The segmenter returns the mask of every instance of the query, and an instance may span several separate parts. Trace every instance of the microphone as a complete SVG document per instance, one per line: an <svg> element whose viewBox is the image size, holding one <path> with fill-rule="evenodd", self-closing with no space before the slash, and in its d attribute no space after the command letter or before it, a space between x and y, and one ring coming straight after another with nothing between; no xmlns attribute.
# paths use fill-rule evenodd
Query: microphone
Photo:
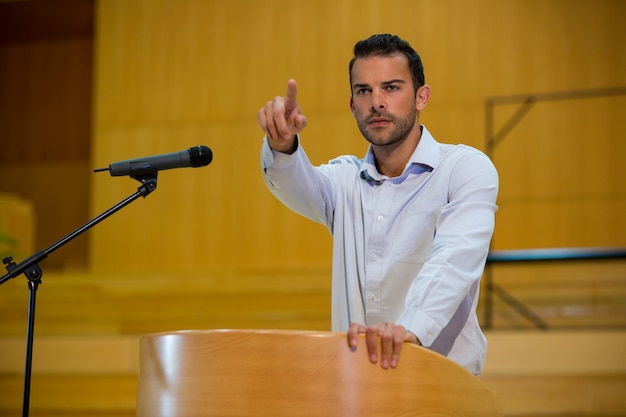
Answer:
<svg viewBox="0 0 626 417"><path fill-rule="evenodd" d="M187 150L154 156L139 158L112 163L106 168L95 169L94 172L110 171L110 176L124 176L128 175L134 178L149 175L153 175L162 170L190 167L200 167L205 166L211 163L213 155L211 150L206 146L195 146Z"/></svg>

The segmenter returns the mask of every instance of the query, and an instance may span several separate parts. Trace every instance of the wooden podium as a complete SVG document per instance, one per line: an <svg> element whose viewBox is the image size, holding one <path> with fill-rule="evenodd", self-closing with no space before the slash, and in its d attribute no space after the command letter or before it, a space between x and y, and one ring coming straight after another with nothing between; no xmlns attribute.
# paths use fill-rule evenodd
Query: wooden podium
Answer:
<svg viewBox="0 0 626 417"><path fill-rule="evenodd" d="M427 349L408 344L404 345L398 368L385 370L369 362L363 337L356 351L349 349L345 333L301 331L263 331L211 330L207 331L185 331L145 335L140 342L140 366L136 416L141 417L225 417L236 416L275 417L363 417L367 416L404 417L420 416L493 417L503 415L498 398L482 381L452 361Z"/></svg>

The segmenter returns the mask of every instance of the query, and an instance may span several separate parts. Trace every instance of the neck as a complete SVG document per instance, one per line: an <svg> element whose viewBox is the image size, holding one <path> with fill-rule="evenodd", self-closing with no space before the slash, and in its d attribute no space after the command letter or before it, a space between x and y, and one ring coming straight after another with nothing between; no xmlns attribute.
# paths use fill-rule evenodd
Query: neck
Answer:
<svg viewBox="0 0 626 417"><path fill-rule="evenodd" d="M406 166L417 146L421 138L421 129L418 123L416 134L410 135L403 140L397 143L382 146L378 145L372 145L372 149L377 169L380 174L393 178L399 176L403 173Z"/></svg>

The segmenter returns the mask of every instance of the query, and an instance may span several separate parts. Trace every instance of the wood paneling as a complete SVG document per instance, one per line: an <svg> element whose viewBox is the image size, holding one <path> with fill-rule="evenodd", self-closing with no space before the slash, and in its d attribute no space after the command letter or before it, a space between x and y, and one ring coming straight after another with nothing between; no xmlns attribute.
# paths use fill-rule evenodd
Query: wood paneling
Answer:
<svg viewBox="0 0 626 417"><path fill-rule="evenodd" d="M395 32L411 41L424 59L427 79L433 88L433 99L421 118L440 141L461 142L484 148L483 101L490 96L624 85L626 54L619 46L626 38L626 30L620 20L626 13L626 4L608 0L593 5L583 1L396 2L392 12L384 3L345 1L292 2L148 1L102 1L98 7L96 100L94 162L97 166L132 157L176 151L202 143L214 149L214 162L204 169L161 173L158 190L138 207L123 211L91 234L90 258L93 269L106 270L124 265L133 270L282 265L329 265L331 239L325 229L297 216L274 201L262 184L258 160L261 132L256 123L256 110L274 95L282 94L289 76L298 79L301 104L310 122L301 139L314 163L321 163L341 153L364 154L365 146L348 111L347 64L355 41L375 32ZM539 105L494 156L503 181L495 242L498 248L560 246L623 245L626 228L622 215L626 198L619 162L626 157L618 115L626 110L626 97ZM124 180L93 176L92 214L125 195Z"/></svg>
<svg viewBox="0 0 626 417"><path fill-rule="evenodd" d="M34 219L36 223L34 247L38 251L47 248L88 220L91 132L93 15L93 2L89 0L58 0L52 1L0 2L0 179L0 191L15 194L31 202L34 208ZM52 269L85 268L87 256L87 238L79 237L74 243L48 259L45 266ZM28 254L15 254L16 260L20 260Z"/></svg>
<svg viewBox="0 0 626 417"><path fill-rule="evenodd" d="M94 30L93 21L93 0L41 0L17 1L5 0L0 3L0 43L35 42L64 39L91 38Z"/></svg>
<svg viewBox="0 0 626 417"><path fill-rule="evenodd" d="M155 332L185 329L220 328L268 328L330 330L330 274L327 268L264 270L215 270L202 273L192 272L131 274L45 273L38 291L36 329L39 335L136 335ZM24 334L28 304L28 289L22 276L3 284L0 317L12 318L0 323L0 335Z"/></svg>
<svg viewBox="0 0 626 417"><path fill-rule="evenodd" d="M134 416L136 397L136 376L131 374L111 375L36 374L32 380L30 402L30 416L46 417L65 416L126 417ZM0 416L11 417L22 415L23 379L21 375L13 375L1 374L0 379L0 388L4 394L0 397Z"/></svg>
<svg viewBox="0 0 626 417"><path fill-rule="evenodd" d="M10 255L15 259L22 259L34 252L34 235L35 227L34 212L32 202L12 194L0 193L0 260Z"/></svg>

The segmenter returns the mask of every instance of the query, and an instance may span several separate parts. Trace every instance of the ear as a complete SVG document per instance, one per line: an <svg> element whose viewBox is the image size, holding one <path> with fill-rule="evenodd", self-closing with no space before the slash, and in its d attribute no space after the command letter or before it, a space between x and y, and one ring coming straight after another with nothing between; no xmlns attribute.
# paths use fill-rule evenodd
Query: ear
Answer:
<svg viewBox="0 0 626 417"><path fill-rule="evenodd" d="M425 83L425 85L419 88L416 95L416 109L419 111L423 110L426 106L430 97L431 89L429 85Z"/></svg>
<svg viewBox="0 0 626 417"><path fill-rule="evenodd" d="M350 107L350 110L352 114L353 117L355 117L355 112L353 98L351 94L350 99L350 104L349 102Z"/></svg>

